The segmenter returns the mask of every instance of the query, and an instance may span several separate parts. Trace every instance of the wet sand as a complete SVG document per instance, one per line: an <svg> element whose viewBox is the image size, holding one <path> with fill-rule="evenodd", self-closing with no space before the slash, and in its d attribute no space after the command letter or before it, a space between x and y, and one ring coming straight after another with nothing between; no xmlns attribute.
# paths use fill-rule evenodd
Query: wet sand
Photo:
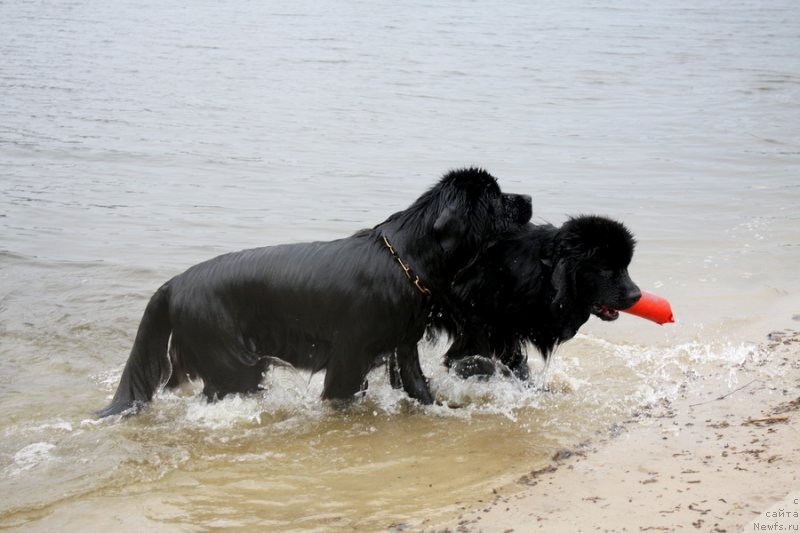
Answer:
<svg viewBox="0 0 800 533"><path fill-rule="evenodd" d="M647 409L609 430L607 435L556 454L548 465L541 465L519 477L488 488L485 498L477 504L461 504L448 521L427 527L425 531L492 532L561 531L800 531L800 333L783 331L771 334L763 346L770 355L767 360L751 362L736 368L737 382L732 387L723 379L732 369L720 366L717 378L699 379L683 387L678 397Z"/></svg>

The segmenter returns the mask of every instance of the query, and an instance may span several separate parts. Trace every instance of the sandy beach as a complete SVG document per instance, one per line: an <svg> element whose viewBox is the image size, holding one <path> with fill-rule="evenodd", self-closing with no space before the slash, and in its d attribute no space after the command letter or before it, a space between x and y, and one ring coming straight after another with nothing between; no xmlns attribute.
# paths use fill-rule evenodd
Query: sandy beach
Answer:
<svg viewBox="0 0 800 533"><path fill-rule="evenodd" d="M556 453L551 462L488 490L485 498L475 506L462 505L453 519L425 531L492 532L559 531L800 531L800 364L800 333L783 330L771 334L762 347L767 358L737 367L737 383L731 387L721 379L702 379L682 387L679 396L636 414L631 419L612 428L605 437ZM731 370L720 367L718 378Z"/></svg>

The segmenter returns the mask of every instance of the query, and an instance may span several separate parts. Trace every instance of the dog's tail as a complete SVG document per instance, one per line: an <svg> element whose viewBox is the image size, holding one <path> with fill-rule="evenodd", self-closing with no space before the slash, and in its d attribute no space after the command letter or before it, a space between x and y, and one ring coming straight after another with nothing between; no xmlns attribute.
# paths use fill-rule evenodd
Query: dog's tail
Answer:
<svg viewBox="0 0 800 533"><path fill-rule="evenodd" d="M171 365L167 353L168 343L172 328L169 316L169 282L167 282L151 297L143 316L129 357L112 401L108 406L95 413L99 418L126 412L135 413L151 400L156 391L168 380L171 374Z"/></svg>

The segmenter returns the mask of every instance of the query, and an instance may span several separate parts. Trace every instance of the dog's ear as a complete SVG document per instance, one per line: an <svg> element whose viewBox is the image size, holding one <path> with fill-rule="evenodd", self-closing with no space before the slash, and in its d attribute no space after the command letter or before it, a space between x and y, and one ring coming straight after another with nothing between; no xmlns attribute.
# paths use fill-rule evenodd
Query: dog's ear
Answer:
<svg viewBox="0 0 800 533"><path fill-rule="evenodd" d="M576 290L575 270L569 266L570 260L566 258L562 258L556 263L551 276L551 283L555 291L552 304L552 309L557 312L567 309L575 298Z"/></svg>
<svg viewBox="0 0 800 533"><path fill-rule="evenodd" d="M449 206L444 208L433 225L434 234L440 246L445 253L450 254L459 247L466 233L467 229L466 221L461 217L458 216L458 211Z"/></svg>

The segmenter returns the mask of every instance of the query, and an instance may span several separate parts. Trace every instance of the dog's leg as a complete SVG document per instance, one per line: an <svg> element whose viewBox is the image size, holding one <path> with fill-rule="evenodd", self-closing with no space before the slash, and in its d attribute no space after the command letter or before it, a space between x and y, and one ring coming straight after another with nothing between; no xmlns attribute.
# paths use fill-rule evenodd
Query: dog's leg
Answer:
<svg viewBox="0 0 800 533"><path fill-rule="evenodd" d="M399 365L397 359L397 355L395 351L386 358L386 365L390 383L393 389L398 389L402 388L402 378L401 378Z"/></svg>
<svg viewBox="0 0 800 533"><path fill-rule="evenodd" d="M488 340L490 336L489 332L485 331L477 324L471 323L455 336L453 342L445 354L445 365L449 368L457 367L462 364L464 359L479 357L491 361L492 356L497 353Z"/></svg>
<svg viewBox="0 0 800 533"><path fill-rule="evenodd" d="M530 370L528 364L527 352L522 341L518 339L514 339L504 344L502 348L498 350L500 362L507 366L514 376L521 381L528 381L530 377Z"/></svg>
<svg viewBox="0 0 800 533"><path fill-rule="evenodd" d="M495 374L495 362L492 357L495 352L487 343L485 339L488 335L471 333L478 330L477 326L459 334L445 354L445 363L447 367L453 369L458 376L464 379L475 376L486 378Z"/></svg>
<svg viewBox="0 0 800 533"><path fill-rule="evenodd" d="M470 355L476 355L473 353L466 353L467 347L472 344L468 334L460 333L454 337L453 341L444 356L445 365L449 368L453 367L458 361Z"/></svg>
<svg viewBox="0 0 800 533"><path fill-rule="evenodd" d="M428 382L423 373L420 366L418 350L416 344L397 347L396 356L397 365L399 368L399 377L403 388L410 397L415 399L424 404L432 404L434 400L433 396L429 389Z"/></svg>
<svg viewBox="0 0 800 533"><path fill-rule="evenodd" d="M496 367L495 360L481 355L468 356L455 360L451 368L460 378L467 379L473 377L484 379L491 377L496 373Z"/></svg>
<svg viewBox="0 0 800 533"><path fill-rule="evenodd" d="M513 364L509 366L515 376L522 381L528 381L530 378L530 367L529 369L527 354L523 348L519 350L520 353Z"/></svg>
<svg viewBox="0 0 800 533"><path fill-rule="evenodd" d="M365 378L371 366L371 354L361 354L350 344L334 349L327 366L322 397L326 400L350 400L359 392L366 389Z"/></svg>
<svg viewBox="0 0 800 533"><path fill-rule="evenodd" d="M221 399L230 394L250 394L255 393L261 390L260 385L267 367L267 361L262 359L254 365L250 366L239 364L229 366L223 373L218 372L211 376L204 377L204 386L203 393L209 402Z"/></svg>
<svg viewBox="0 0 800 533"><path fill-rule="evenodd" d="M230 394L249 394L257 392L268 364L268 358L262 356L243 344L241 340L231 335L227 334L227 330L218 327L206 326L203 330L206 335L175 339L176 351L181 354L181 367L189 370L192 376L201 378L204 383L203 393L209 402L221 399Z"/></svg>

